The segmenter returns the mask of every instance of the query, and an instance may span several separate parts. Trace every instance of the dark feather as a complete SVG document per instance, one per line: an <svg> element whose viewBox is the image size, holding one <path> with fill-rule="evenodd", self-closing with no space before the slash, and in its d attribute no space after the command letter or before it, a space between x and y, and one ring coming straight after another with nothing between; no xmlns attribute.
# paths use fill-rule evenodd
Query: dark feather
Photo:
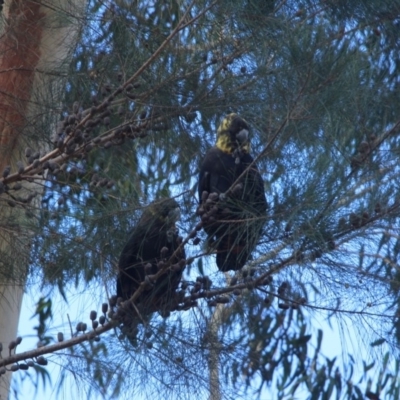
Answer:
<svg viewBox="0 0 400 400"><path fill-rule="evenodd" d="M122 252L118 263L119 272L117 280L117 296L125 300L131 298L142 282L146 282L146 288L135 301L136 309L139 309L142 317L157 311L162 313L167 311L173 306L176 299L176 291L181 279L183 268L171 270L170 266L176 264L185 259L185 253L183 247L179 248L180 240L175 224L177 218L178 204L172 198L151 203L144 211L138 223L134 228L127 243ZM155 281L151 281L151 276L157 273L161 262L167 263L168 267L163 275ZM135 309L132 305L131 312L135 315ZM130 307L124 307L126 311ZM178 253L174 254L179 247Z"/></svg>

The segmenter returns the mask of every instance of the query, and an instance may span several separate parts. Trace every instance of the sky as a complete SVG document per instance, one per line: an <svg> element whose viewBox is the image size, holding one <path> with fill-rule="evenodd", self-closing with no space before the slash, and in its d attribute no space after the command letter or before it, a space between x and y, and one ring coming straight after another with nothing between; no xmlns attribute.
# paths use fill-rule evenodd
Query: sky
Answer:
<svg viewBox="0 0 400 400"><path fill-rule="evenodd" d="M72 377L63 384L61 392L57 392L60 375L60 368L55 362L57 358L48 357L49 363L46 369L50 374L52 383L44 386L41 379L37 391L25 371L19 371L14 373L15 378L12 385L18 388L19 393L17 397L12 393L9 400L26 399L37 399L44 400L63 399L86 400L87 396L82 386L78 386ZM373 360L373 355L369 347L363 344L353 327L350 320L342 322L346 329L335 324L329 325L322 312L314 322L314 329L323 329L324 335L322 346L322 354L329 359L336 357L341 361L340 367L346 367L346 358L341 358L342 351L348 351L360 358ZM55 336L58 331L64 332L65 339L70 337L70 328L67 315L69 315L73 327L77 326L76 322L82 320L88 323L90 310L95 309L100 310L102 300L92 302L95 298L92 293L77 290L69 293L70 302L68 306L59 295L55 294L53 299L54 309L54 314L51 326ZM40 288L36 287L31 289L24 297L19 326L18 334L24 338L18 349L18 353L35 348L37 343L36 332L34 328L37 324L37 317L32 318L35 311L35 303L40 296L48 293L41 293ZM265 389L262 396L263 400L273 399L271 392ZM94 400L104 399L99 395L90 397ZM360 365L360 375L362 365ZM136 396L135 399L141 400Z"/></svg>

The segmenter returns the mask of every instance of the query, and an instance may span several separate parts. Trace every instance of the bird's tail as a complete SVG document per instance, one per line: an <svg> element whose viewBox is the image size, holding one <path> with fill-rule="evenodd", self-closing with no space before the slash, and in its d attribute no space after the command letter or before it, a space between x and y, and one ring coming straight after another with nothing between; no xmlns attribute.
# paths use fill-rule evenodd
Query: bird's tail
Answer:
<svg viewBox="0 0 400 400"><path fill-rule="evenodd" d="M246 244L237 243L232 245L229 235L225 235L227 236L222 237L218 244L217 249L217 254L216 259L217 265L220 271L239 270L244 266L249 256L249 253Z"/></svg>
<svg viewBox="0 0 400 400"><path fill-rule="evenodd" d="M144 313L140 313L138 316L138 311L136 307L129 306L127 307L125 306L123 310L120 311L121 319L122 324L120 325L120 329L123 334L135 348L137 344L137 339L139 331L139 326L147 323L150 317Z"/></svg>

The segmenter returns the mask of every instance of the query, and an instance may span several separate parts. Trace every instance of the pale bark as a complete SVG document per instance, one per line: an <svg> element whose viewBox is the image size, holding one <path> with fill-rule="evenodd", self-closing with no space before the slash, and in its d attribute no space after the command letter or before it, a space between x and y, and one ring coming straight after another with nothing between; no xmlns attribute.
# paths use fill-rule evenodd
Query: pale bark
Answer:
<svg viewBox="0 0 400 400"><path fill-rule="evenodd" d="M10 0L5 2L3 10L2 30L0 38L0 177L5 166L10 165L14 171L17 160L26 160L23 153L26 146L30 146L36 151L44 152L47 147L49 129L54 123L62 96L66 68L73 52L86 6L86 0L54 0L44 3L25 0ZM4 193L0 198L0 341L3 345L3 353L8 353L8 345L17 335L18 321L26 278L29 259L31 233L24 209L18 207L12 208L7 205L7 197ZM8 395L11 373L0 376L0 400L6 399ZM39 194L36 200L36 207L40 204L40 188L24 182L24 188L17 195L22 195L35 189Z"/></svg>
<svg viewBox="0 0 400 400"><path fill-rule="evenodd" d="M205 337L208 343L208 348L209 350L207 359L209 372L209 382L210 390L209 400L221 400L222 398L220 370L221 365L220 360L220 354L222 346L219 337L219 331L222 325L226 320L231 312L232 307L226 304L217 304L212 315L207 321L207 328ZM229 273L224 273L228 287L230 284L232 279ZM240 274L238 272L236 276Z"/></svg>
<svg viewBox="0 0 400 400"><path fill-rule="evenodd" d="M212 316L208 322L207 327L207 337L209 349L208 359L209 375L210 393L209 400L221 400L220 375L220 363L219 358L221 345L219 340L218 333L220 327L223 319L226 307L224 304L218 304L216 307Z"/></svg>

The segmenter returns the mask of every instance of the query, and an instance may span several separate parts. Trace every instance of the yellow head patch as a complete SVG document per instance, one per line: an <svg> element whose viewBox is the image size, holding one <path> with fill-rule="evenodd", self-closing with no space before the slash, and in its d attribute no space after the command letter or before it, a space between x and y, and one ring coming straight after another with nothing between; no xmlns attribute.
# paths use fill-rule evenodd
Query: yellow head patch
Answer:
<svg viewBox="0 0 400 400"><path fill-rule="evenodd" d="M247 154L250 150L250 144L247 138L248 128L247 122L235 113L231 113L226 116L222 121L218 128L217 133L217 139L216 146L221 150L225 152L230 154L234 152L235 150L241 148L239 149ZM247 135L242 135L244 131ZM245 137L245 140L242 138Z"/></svg>
<svg viewBox="0 0 400 400"><path fill-rule="evenodd" d="M230 128L234 119L236 118L240 118L236 113L232 113L225 116L225 117L220 124L217 131L217 135L219 135L225 132L229 131Z"/></svg>

